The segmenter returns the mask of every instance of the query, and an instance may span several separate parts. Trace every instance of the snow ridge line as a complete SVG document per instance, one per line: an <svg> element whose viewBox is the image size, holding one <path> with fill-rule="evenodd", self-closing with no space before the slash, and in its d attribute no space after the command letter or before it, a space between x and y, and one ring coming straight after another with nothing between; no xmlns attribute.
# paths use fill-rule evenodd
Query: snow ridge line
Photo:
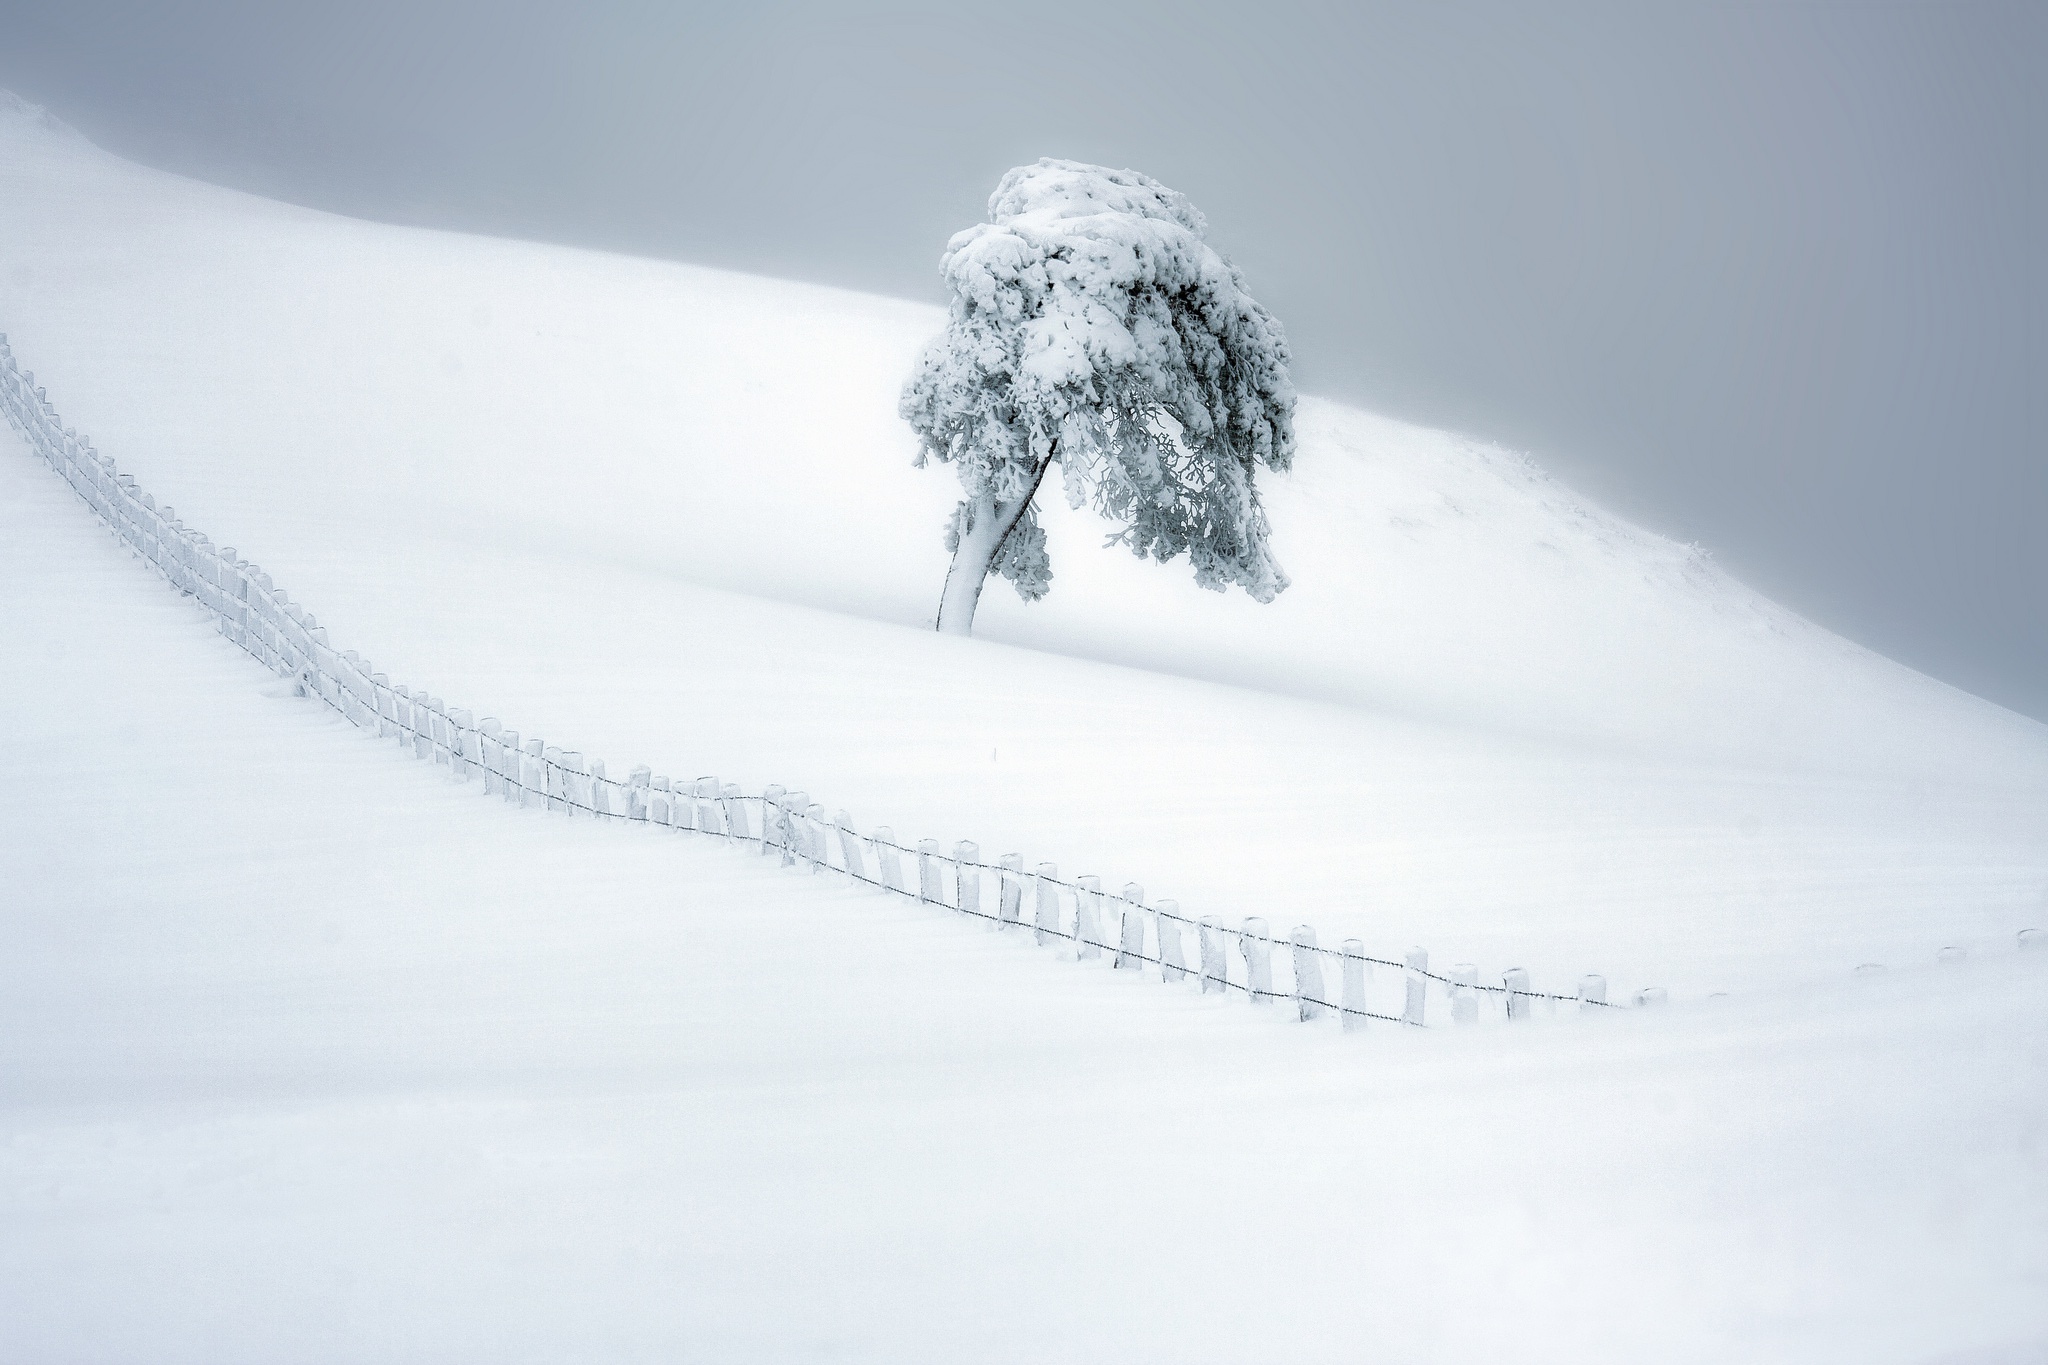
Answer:
<svg viewBox="0 0 2048 1365"><path fill-rule="evenodd" d="M1302 1022L1333 1014L1351 1031L1374 1019L1424 1028L1431 984L1447 999L1454 1023L1477 1022L1484 1001L1495 1018L1529 1019L1536 1001L1586 1012L1611 1008L1603 976L1587 975L1571 996L1532 990L1520 968L1505 972L1500 985L1481 984L1471 964L1457 964L1448 976L1429 969L1427 951L1414 949L1401 961L1369 956L1356 938L1335 949L1320 947L1311 925L1275 941L1259 916L1228 927L1214 914L1191 920L1172 899L1147 902L1136 883L1109 894L1092 875L1063 880L1050 862L1027 874L1019 854L986 864L970 840L945 855L935 839L904 847L887 826L862 836L844 810L828 820L823 806L773 784L754 796L714 777L674 782L636 766L625 783L609 777L602 762L519 733L388 679L354 651L334 651L322 626L259 568L181 521L61 420L32 373L19 369L5 334L0 332L0 411L115 535L173 587L211 613L222 636L356 726L449 769L458 782L480 773L484 792L515 805L709 834L778 854L782 867L805 866L991 922L997 929L1030 929L1036 943L1072 942L1076 962L1113 954L1113 969L1156 968L1163 982L1197 981L1202 992L1238 992L1251 1001L1289 1000ZM1400 1010L1390 1013L1368 1008L1368 979L1375 964L1402 973ZM1274 989L1273 948L1287 949L1291 988ZM1339 971L1340 999L1325 998L1324 963ZM1636 992L1638 1006L1663 1002L1661 987ZM1199 954L1192 965L1183 952L1182 931L1191 933ZM1242 961L1242 980L1231 974L1232 955ZM1034 907L1028 924L1022 914L1027 895Z"/></svg>

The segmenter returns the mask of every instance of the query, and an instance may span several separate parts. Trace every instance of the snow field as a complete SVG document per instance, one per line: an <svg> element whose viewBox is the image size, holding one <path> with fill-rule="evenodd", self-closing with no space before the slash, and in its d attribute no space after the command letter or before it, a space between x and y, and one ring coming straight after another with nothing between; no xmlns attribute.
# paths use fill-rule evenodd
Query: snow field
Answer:
<svg viewBox="0 0 2048 1365"><path fill-rule="evenodd" d="M1699 556L1589 508L1516 456L1322 402L1304 402L1296 472L1268 483L1276 551L1297 585L1270 607L1195 591L1184 570L1099 551L1098 523L1048 508L1054 594L1030 609L991 588L976 642L938 640L923 628L945 568L937 531L958 494L945 471L915 471L894 394L941 313L918 305L665 263L349 222L147 172L48 127L0 118L0 322L79 428L193 523L260 562L394 679L488 708L511 726L628 767L803 789L873 825L1140 884L1196 916L1258 914L1396 959L1412 946L1561 991L1595 970L1619 993L1655 983L1683 998L1840 978L1861 962L1922 963L1951 943L1984 955L2036 922L2048 875L2048 731L1832 638L1724 578Z"/></svg>
<svg viewBox="0 0 2048 1365"><path fill-rule="evenodd" d="M2016 1361L2048 1336L2043 1096L2048 1094L2048 966L2021 953L1707 1005L1460 1033L1373 1028L1364 1037L1064 963L941 911L776 868L712 842L511 810L359 733L252 664L114 543L38 460L0 459L0 627L11 648L0 742L22 780L0 785L10 910L0 921L0 1342L20 1361L739 1359L961 1360L1479 1359L1859 1362Z"/></svg>
<svg viewBox="0 0 2048 1365"><path fill-rule="evenodd" d="M1470 1030L1337 1029L1039 951L963 919L701 840L509 809L359 733L251 664L105 535L39 461L0 449L0 1147L0 1357L10 1361L1101 1360L1705 1361L2029 1365L2048 1355L2048 968L2011 936L2045 920L2048 731L1869 655L1753 596L1697 555L1587 507L1514 455L1317 401L1303 405L1301 467L1270 487L1276 551L1298 585L1271 608L1194 592L1184 572L1098 552L1093 522L1049 514L1054 596L1029 611L992 588L975 642L930 634L950 481L913 473L893 395L937 310L682 266L347 222L143 171L0 107L0 323L79 427L189 520L261 562L379 667L612 763L805 789L873 824L1140 883L1194 915L1258 913L1395 956L1411 943L1566 989L1582 970L1673 989L1673 1007Z"/></svg>

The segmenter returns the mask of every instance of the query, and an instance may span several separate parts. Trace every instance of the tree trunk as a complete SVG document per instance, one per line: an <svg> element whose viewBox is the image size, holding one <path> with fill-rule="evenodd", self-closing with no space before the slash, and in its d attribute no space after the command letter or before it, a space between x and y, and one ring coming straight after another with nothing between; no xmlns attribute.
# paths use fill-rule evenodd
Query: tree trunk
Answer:
<svg viewBox="0 0 2048 1365"><path fill-rule="evenodd" d="M1007 538L1029 506L1051 462L1050 457L1039 465L1031 486L1022 497L1010 502L983 497L974 504L971 529L962 532L944 585L936 626L938 632L969 636L981 590Z"/></svg>

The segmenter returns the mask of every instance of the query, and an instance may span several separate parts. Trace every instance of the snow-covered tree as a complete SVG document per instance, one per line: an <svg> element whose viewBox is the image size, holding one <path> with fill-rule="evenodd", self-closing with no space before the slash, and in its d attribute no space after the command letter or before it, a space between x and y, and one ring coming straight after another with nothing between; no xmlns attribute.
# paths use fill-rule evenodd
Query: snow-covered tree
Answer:
<svg viewBox="0 0 2048 1365"><path fill-rule="evenodd" d="M926 349L901 397L900 411L920 437L919 457L954 464L965 493L945 532L952 559L937 616L940 631L967 634L988 573L1007 577L1027 601L1046 595L1052 574L1033 498L1055 462L1070 507L1090 502L1120 530L1108 540L1164 562L1187 551L1199 585L1221 591L1234 582L1265 603L1289 583L1268 547L1268 527L1253 479L1257 466L1284 471L1292 461L1294 395L1281 325L1247 292L1243 275L1203 240L1205 220L1185 196L1140 173L1052 159L1008 171L989 200L988 221L953 236L940 266L952 296L946 330Z"/></svg>

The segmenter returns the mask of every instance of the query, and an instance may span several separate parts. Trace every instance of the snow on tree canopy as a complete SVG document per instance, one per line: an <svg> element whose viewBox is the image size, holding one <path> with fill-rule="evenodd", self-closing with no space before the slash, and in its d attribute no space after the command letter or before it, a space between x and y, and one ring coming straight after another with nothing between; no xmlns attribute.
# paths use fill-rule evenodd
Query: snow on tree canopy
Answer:
<svg viewBox="0 0 2048 1365"><path fill-rule="evenodd" d="M954 463L966 494L947 532L954 551L990 516L1005 523L988 568L1010 579L1027 600L1045 595L1051 574L1030 497L1055 460L1071 507L1090 501L1121 529L1110 541L1164 562L1186 550L1201 586L1220 591L1234 582L1264 603L1289 582L1268 548L1268 528L1252 478L1257 465L1284 471L1292 461L1295 394L1288 376L1289 353L1279 322L1248 294L1242 274L1203 240L1206 221L1185 196L1140 173L1046 158L1006 173L988 203L989 220L952 237L940 266L952 295L947 328L924 353L902 396L900 411L920 436L920 458Z"/></svg>

